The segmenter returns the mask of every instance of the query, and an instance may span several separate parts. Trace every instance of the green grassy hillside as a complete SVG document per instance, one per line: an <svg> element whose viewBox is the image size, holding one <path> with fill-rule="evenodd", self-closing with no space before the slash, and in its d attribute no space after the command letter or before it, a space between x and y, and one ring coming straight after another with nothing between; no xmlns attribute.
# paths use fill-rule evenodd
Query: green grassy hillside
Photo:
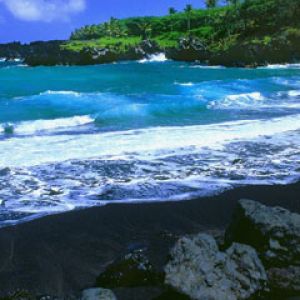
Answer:
<svg viewBox="0 0 300 300"><path fill-rule="evenodd" d="M79 51L87 47L91 47L102 48L106 47L116 49L123 51L129 47L137 44L143 39L149 39L154 40L163 48L175 47L181 37L188 36L198 37L207 47L211 52L223 51L239 44L267 45L275 41L286 43L300 39L300 0L246 0L242 1L229 1L235 3L221 7L215 7L204 9L194 9L188 5L184 12L177 12L171 8L168 16L160 17L141 17L122 19L120 20L112 18L107 22L101 24L88 26L75 30L72 34L69 41L61 47L65 49L75 51ZM214 1L207 1L213 4Z"/></svg>

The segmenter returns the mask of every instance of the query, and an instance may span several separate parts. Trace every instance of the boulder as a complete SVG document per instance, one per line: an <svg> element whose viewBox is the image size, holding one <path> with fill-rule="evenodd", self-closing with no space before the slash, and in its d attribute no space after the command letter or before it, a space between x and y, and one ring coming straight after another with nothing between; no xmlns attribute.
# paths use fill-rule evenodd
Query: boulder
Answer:
<svg viewBox="0 0 300 300"><path fill-rule="evenodd" d="M81 300L117 300L116 296L114 294L111 290L100 288L92 288L90 289L84 290L82 293Z"/></svg>
<svg viewBox="0 0 300 300"><path fill-rule="evenodd" d="M247 244L253 246L258 252L266 267L284 267L292 265L300 265L300 215L289 211L280 207L269 207L251 200L240 200L232 221L225 234L225 241L228 246L234 242Z"/></svg>
<svg viewBox="0 0 300 300"><path fill-rule="evenodd" d="M153 266L150 262L145 252L146 251L142 249L138 249L129 253L117 261L108 266L106 270L97 278L96 282L98 286L109 288L129 287L150 286L155 286L160 285L163 281L163 274L155 270Z"/></svg>
<svg viewBox="0 0 300 300"><path fill-rule="evenodd" d="M194 299L208 300L229 300L246 299L264 290L267 282L267 276L264 268L256 252L252 247L235 243L225 252L220 252L217 243L212 236L204 234L200 234L192 237L184 237L178 240L171 252L171 259L165 268L165 283Z"/></svg>

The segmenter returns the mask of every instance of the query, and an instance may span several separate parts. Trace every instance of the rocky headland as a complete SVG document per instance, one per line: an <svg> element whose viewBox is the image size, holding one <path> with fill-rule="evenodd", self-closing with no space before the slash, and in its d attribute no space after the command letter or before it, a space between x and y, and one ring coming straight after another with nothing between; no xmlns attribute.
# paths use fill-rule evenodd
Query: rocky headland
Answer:
<svg viewBox="0 0 300 300"><path fill-rule="evenodd" d="M29 44L13 43L0 45L0 57L4 57L8 60L20 59L29 66L80 65L91 65L109 63L132 60L139 60L146 59L153 55L161 53L165 54L166 58L176 61L194 62L207 65L222 65L228 67L254 67L274 64L295 63L300 61L300 44L296 40L290 43L282 42L277 41L268 45L237 45L227 50L214 52L209 51L204 43L196 38L191 37L189 38L181 38L178 42L178 46L174 47L164 48L153 40L147 39L134 46L129 46L121 51L118 47L114 48L110 47L99 48L95 47L87 47L76 52L61 48L65 41L34 42Z"/></svg>

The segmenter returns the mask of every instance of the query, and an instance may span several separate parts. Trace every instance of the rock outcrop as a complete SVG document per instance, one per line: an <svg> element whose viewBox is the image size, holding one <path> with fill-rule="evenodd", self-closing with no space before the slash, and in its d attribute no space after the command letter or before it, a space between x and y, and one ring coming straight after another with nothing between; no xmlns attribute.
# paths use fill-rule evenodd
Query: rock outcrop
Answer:
<svg viewBox="0 0 300 300"><path fill-rule="evenodd" d="M250 245L256 249L259 253L266 266L278 267L296 264L300 266L300 215L292 213L285 209L280 207L268 207L257 202L249 200L240 200L232 221L225 234L225 240L228 246L233 242L237 242Z"/></svg>
<svg viewBox="0 0 300 300"><path fill-rule="evenodd" d="M165 268L166 277L165 282L181 292L189 296L193 299L210 300L229 300L246 299L264 290L267 280L267 276L263 266L255 251L252 247L235 243L228 249L224 252L219 251L218 245L213 237L205 234L200 234L193 237L184 237L179 240L171 251L171 260Z"/></svg>
<svg viewBox="0 0 300 300"><path fill-rule="evenodd" d="M149 55L160 52L162 51L155 42L148 40L143 40L140 44L120 50L119 45L115 45L115 47L101 48L91 47L87 47L78 52L61 49L61 43L53 43L45 44L45 48L43 49L36 47L32 48L33 50L24 54L25 63L31 66L43 65L48 66L60 64L61 65L89 65L109 63L127 60L139 60L145 58Z"/></svg>
<svg viewBox="0 0 300 300"><path fill-rule="evenodd" d="M230 67L255 67L270 64L283 64L289 62L298 62L300 59L300 44L298 38L284 38L286 39L274 40L268 44L243 43L239 43L231 47L226 50L216 52L211 55L208 62L212 65L222 65Z"/></svg>
<svg viewBox="0 0 300 300"><path fill-rule="evenodd" d="M180 61L198 61L204 63L208 62L209 56L210 58L210 53L208 52L205 44L198 39L196 38L190 37L188 38L181 38L179 41L178 47L170 48L166 50L166 57L169 59Z"/></svg>
<svg viewBox="0 0 300 300"><path fill-rule="evenodd" d="M144 250L145 249L138 249L130 253L129 253L117 261L108 266L106 270L97 278L97 286L108 288L130 287L149 286L153 286L160 285L163 281L163 274L162 274L156 270L149 260Z"/></svg>
<svg viewBox="0 0 300 300"><path fill-rule="evenodd" d="M287 295L296 296L300 294L300 215L293 213L281 207L269 207L251 200L240 200L232 221L226 232L225 239L227 246L236 242L242 243L250 245L256 249L267 270L269 281L269 286L275 295Z"/></svg>

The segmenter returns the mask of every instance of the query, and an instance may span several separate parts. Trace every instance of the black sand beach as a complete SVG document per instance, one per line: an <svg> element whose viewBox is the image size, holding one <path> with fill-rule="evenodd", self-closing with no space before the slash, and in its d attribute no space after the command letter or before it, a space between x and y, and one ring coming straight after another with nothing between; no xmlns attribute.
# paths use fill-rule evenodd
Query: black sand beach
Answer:
<svg viewBox="0 0 300 300"><path fill-rule="evenodd" d="M237 201L242 198L247 198L259 201L271 206L278 205L300 213L300 183L284 186L256 186L244 187L226 192L218 196L181 202L141 204L134 204L126 205L122 204L110 205L51 216L15 226L0 229L0 297L17 289L25 289L37 295L54 295L67 298L71 295L77 295L82 289L92 287L96 278L105 268L109 264L119 256L137 247L147 247L152 261L159 267L163 266L167 258L169 248L180 235L195 233L202 231L217 231L224 230L229 221Z"/></svg>

